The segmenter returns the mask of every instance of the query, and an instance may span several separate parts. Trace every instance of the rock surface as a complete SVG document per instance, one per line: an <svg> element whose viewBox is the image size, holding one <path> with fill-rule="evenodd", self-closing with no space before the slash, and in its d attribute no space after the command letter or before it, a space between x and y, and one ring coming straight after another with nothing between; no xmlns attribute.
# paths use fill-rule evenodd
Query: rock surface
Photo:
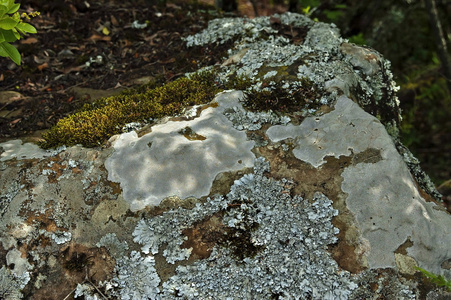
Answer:
<svg viewBox="0 0 451 300"><path fill-rule="evenodd" d="M449 296L445 291L432 285L418 273L416 266L449 278L451 254L451 216L433 198L434 194L421 172L411 175L415 163L395 138L400 120L395 86L386 60L376 51L346 43L333 25L314 22L304 16L288 14L252 19L215 19L206 30L187 40L187 45L201 45L233 39L235 43L218 74L223 81L245 74L256 79L247 91L227 91L217 95L210 104L192 108L183 116L166 118L147 128L113 137L108 147L89 149L78 146L47 151L38 149L35 145L15 140L0 144L0 256L3 265L0 270L0 297L6 299L63 299L68 295L88 299L177 299L433 299ZM273 86L263 80L281 79L286 90L300 88L300 79L307 77L322 91L320 99L306 99L303 107L289 113L248 111L242 104L252 93ZM274 33L274 26L290 26L302 39L294 41Z"/></svg>

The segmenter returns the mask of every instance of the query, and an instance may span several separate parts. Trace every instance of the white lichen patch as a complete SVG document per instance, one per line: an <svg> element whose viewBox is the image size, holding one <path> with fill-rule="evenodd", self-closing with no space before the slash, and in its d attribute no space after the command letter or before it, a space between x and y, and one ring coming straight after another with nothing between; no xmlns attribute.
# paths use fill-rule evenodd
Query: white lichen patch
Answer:
<svg viewBox="0 0 451 300"><path fill-rule="evenodd" d="M440 268L442 263L451 258L451 218L446 211L436 209L437 205L432 202L427 202L422 198L412 177L403 159L398 153L389 136L386 132L381 132L374 142L374 146L383 149L382 154L384 159L374 164L359 164L347 167L342 174L343 179L342 190L348 194L346 202L349 209L356 216L362 235L370 244L370 250L368 254L368 260L370 267L375 268L397 267L395 252L405 241L410 241L413 245L407 248L407 254L421 267L429 271L451 277L451 271Z"/></svg>
<svg viewBox="0 0 451 300"><path fill-rule="evenodd" d="M101 239L96 245L98 247L104 247L107 249L111 256L117 259L123 256L129 248L127 242L123 241L123 242L119 241L115 233L109 233L104 236Z"/></svg>
<svg viewBox="0 0 451 300"><path fill-rule="evenodd" d="M0 270L0 298L6 300L13 300L22 299L22 295L21 291L26 285L30 279L30 276L28 272L26 272L18 276L14 274L8 269L4 265Z"/></svg>
<svg viewBox="0 0 451 300"><path fill-rule="evenodd" d="M338 99L334 110L322 116L306 118L298 127L292 124L271 126L266 132L272 142L278 142L289 138L294 140L295 147L292 151L295 157L318 168L326 162L325 157L332 156L337 158L357 154L369 149L379 150L382 159L372 163L360 163L349 166L342 173L343 180L342 189L348 196L346 202L350 211L355 214L362 236L370 246L367 255L369 266L375 268L396 267L394 252L409 239L414 245L406 249L408 255L417 260L420 266L442 274L448 272L440 268L440 264L451 257L451 232L451 220L446 212L434 209L435 204L426 202L420 195L407 167L383 125L374 117L367 113L349 98L343 96ZM439 235L429 234L430 231L443 233ZM430 228L426 232L416 228Z"/></svg>
<svg viewBox="0 0 451 300"><path fill-rule="evenodd" d="M1 143L0 144L0 161L6 161L15 158L19 160L24 159L42 158L54 155L64 149L50 150L45 150L41 149L38 145L31 143L23 143L21 140L17 139Z"/></svg>
<svg viewBox="0 0 451 300"><path fill-rule="evenodd" d="M116 275L108 284L120 291L117 294L112 291L112 295L118 297L123 300L147 300L147 299L151 300L160 299L158 295L160 292L159 287L160 279L155 268L155 261L153 256L143 256L138 252L132 251L129 257L124 257L118 260L115 270L116 270Z"/></svg>
<svg viewBox="0 0 451 300"><path fill-rule="evenodd" d="M333 111L322 116L318 116L308 117L299 125L288 124L287 126L277 125L270 127L266 133L272 142L278 142L289 138L294 140L295 146L293 153L296 158L309 163L316 168L327 162L323 159L327 156L332 156L339 158L341 155L348 156L354 153L362 152L368 148L381 149L382 145L378 142L381 134L386 133L384 126L374 117L365 112L355 103L347 97L343 96L338 99ZM393 142L390 140L385 142L393 146Z"/></svg>
<svg viewBox="0 0 451 300"><path fill-rule="evenodd" d="M11 270L16 277L19 277L26 273L31 269L32 269L32 265L30 265L27 259L23 257L23 253L18 250L14 248L10 250L9 250L7 254L6 255L6 262L8 266L12 266L12 270Z"/></svg>
<svg viewBox="0 0 451 300"><path fill-rule="evenodd" d="M60 245L68 242L72 239L72 234L69 232L59 231L55 231L51 236L55 243Z"/></svg>
<svg viewBox="0 0 451 300"><path fill-rule="evenodd" d="M162 215L141 221L134 232L135 241L143 244L142 250L146 253L158 253L163 245L170 253L182 252L180 245L183 239L181 232L196 222L219 211L227 211L222 223L229 228L238 228L250 232L249 239L236 247L255 246L256 251L241 260L234 255L232 249L227 246L215 246L209 258L197 261L191 265L177 267L176 274L163 284L162 299L174 299L181 297L188 299L268 299L275 295L290 299L304 299L310 297L314 299L346 299L356 287L349 273L344 271L339 271L338 266L327 251L327 245L336 242L337 229L331 224L331 220L338 212L332 208L332 202L322 194L316 193L312 203L299 196L291 197L288 192L294 184L286 179L278 181L265 177L264 173L269 171L269 165L264 159L260 158L255 161L254 173L245 175L234 183L229 194L209 199L203 204L198 204L193 210L177 209L166 212Z"/></svg>
<svg viewBox="0 0 451 300"><path fill-rule="evenodd" d="M172 121L151 127L153 131L139 138L135 132L122 134L113 144L115 151L105 162L109 180L120 183L123 190L124 199L131 203L131 210L136 211L141 209L148 205L157 205L165 198L171 196L177 196L183 199L192 196L198 198L209 194L214 179L220 172L239 170L253 166L254 154L250 151L254 146L254 142L247 140L245 132L235 129L232 124L223 113L227 109L239 106L239 99L243 94L239 92L230 92L217 95L218 107L210 107L202 111L199 117L188 121ZM195 133L205 138L200 140L196 139L192 140L186 138L179 132L188 127Z"/></svg>

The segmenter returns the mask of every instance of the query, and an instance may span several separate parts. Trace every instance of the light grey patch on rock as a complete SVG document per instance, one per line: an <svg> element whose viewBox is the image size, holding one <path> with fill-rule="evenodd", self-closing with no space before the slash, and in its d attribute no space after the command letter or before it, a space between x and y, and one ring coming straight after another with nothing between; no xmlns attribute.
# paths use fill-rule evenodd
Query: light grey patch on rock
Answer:
<svg viewBox="0 0 451 300"><path fill-rule="evenodd" d="M386 132L382 124L374 117L365 112L355 103L347 97L343 96L337 100L335 110L322 116L318 116L308 117L299 125L288 124L287 126L277 125L270 127L266 133L272 142L276 142L290 138L295 140L295 147L292 152L296 158L309 163L316 168L327 162L323 159L327 156L332 156L339 158L341 155L348 156L354 153L362 152L369 148L380 149L376 145L380 135Z"/></svg>
<svg viewBox="0 0 451 300"><path fill-rule="evenodd" d="M153 126L151 132L139 138L135 132L126 133L121 135L114 141L113 146L115 150L105 163L109 180L120 183L123 190L124 199L131 203L131 211L137 211L148 205L157 205L165 198L171 196L177 196L183 199L190 197L200 198L209 194L214 179L219 173L252 167L255 156L251 151L254 146L254 142L247 139L246 133L233 128L232 122L224 115L224 111L238 106L243 93L235 91L221 94L217 96L218 107L210 107L202 111L199 117L186 121L170 121L166 123ZM178 133L186 127L190 128L197 134L206 138L203 140L190 140Z"/></svg>
<svg viewBox="0 0 451 300"><path fill-rule="evenodd" d="M341 38L339 30L334 24L329 24L320 22L316 22L310 29L305 39L304 46L309 47L315 51L320 53L323 52L323 55L329 55L325 53L333 54L338 52L339 47L344 40Z"/></svg>
<svg viewBox="0 0 451 300"><path fill-rule="evenodd" d="M0 144L0 149L2 149L0 152L0 161L6 161L15 158L19 160L24 159L42 158L54 155L62 149L56 151L54 150L50 151L41 149L38 145L31 143L23 143L22 140L17 139L15 140L11 140Z"/></svg>
<svg viewBox="0 0 451 300"><path fill-rule="evenodd" d="M13 300L22 299L23 295L21 291L26 285L30 281L30 276L28 272L25 272L21 275L17 276L4 266L0 270L0 297L5 300Z"/></svg>

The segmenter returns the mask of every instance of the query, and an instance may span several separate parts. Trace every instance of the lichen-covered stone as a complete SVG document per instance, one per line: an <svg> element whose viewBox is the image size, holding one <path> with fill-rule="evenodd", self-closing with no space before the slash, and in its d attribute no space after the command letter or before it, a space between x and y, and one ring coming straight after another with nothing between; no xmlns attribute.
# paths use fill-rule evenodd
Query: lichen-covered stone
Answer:
<svg viewBox="0 0 451 300"><path fill-rule="evenodd" d="M13 141L0 144L0 257L4 264L0 269L0 299L64 299L72 295L89 299L270 299L427 299L448 295L422 278L416 266L450 278L451 216L420 187L434 196L433 187L416 183L415 179L426 178L409 151L395 139L399 116L395 86L386 60L376 51L345 43L335 26L314 22L303 15L287 14L251 19L237 18L212 21L207 29L186 40L191 46L233 40L234 44L222 66L211 67L222 85L243 90L220 93L211 103L197 103L174 116L156 117L144 128L138 123L120 124L118 133L103 148L63 147L55 151L38 150L34 145ZM290 39L278 31L285 25L300 33L298 39ZM92 110L105 106L109 100L104 99L91 105ZM198 74L188 74L185 82Z"/></svg>

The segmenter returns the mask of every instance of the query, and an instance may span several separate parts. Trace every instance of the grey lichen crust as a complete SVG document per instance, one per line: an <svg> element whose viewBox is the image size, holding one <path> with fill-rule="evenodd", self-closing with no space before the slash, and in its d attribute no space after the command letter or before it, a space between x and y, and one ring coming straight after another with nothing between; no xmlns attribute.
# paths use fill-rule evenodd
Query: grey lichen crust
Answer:
<svg viewBox="0 0 451 300"><path fill-rule="evenodd" d="M9 300L14 300L21 299L23 295L22 295L21 291L26 285L30 279L30 276L28 272L26 272L19 276L16 275L4 266L0 267L0 299Z"/></svg>
<svg viewBox="0 0 451 300"><path fill-rule="evenodd" d="M155 268L155 259L151 256L142 256L138 251L132 251L130 257L124 257L118 260L116 267L117 275L109 284L113 287L119 287L119 293L110 293L114 296L119 296L120 299L125 300L131 300L140 299L144 300L149 299L154 300L159 298L159 289L160 279Z"/></svg>
<svg viewBox="0 0 451 300"><path fill-rule="evenodd" d="M223 65L220 76L223 80L227 80L229 76L236 76L245 75L250 76L255 80L255 84L249 90L260 90L261 78L269 78L278 73L273 69L277 67L291 66L300 61L297 74L298 79L307 77L319 87L330 93L321 99L322 104L333 104L336 96L342 93L349 97L354 96L358 102L370 112L376 114L386 126L397 127L401 119L399 112L399 102L395 94L398 88L390 71L390 62L386 60L376 51L350 44L340 36L339 29L333 24L314 22L305 16L291 13L276 14L271 17L259 17L251 20L246 18L233 18L217 19L210 21L208 28L201 32L186 39L188 46L203 45L234 40L234 47L229 50L229 58ZM289 39L278 34L270 22L278 19L281 24L303 29L308 31L302 44L295 45ZM301 83L295 80L288 80L289 90L295 90ZM397 130L392 133L397 136Z"/></svg>
<svg viewBox="0 0 451 300"><path fill-rule="evenodd" d="M198 34L187 38L187 46L210 44L234 40L234 45L228 52L229 57L220 69L219 78L226 83L231 77L245 75L250 76L254 82L246 91L251 94L256 91L271 90L273 81L263 85L262 80L280 80L282 73L288 73L283 68L297 66L297 73L289 79L283 79L284 88L292 92L302 87L300 80L295 79L309 78L319 89L325 92L320 99L307 99L317 104L317 108L298 108L306 115L314 114L321 105L334 105L339 96L344 95L358 103L366 111L379 119L398 145L399 149L404 148L399 140L399 126L402 119L396 94L398 89L390 69L390 62L375 50L350 44L340 36L339 29L333 24L314 22L305 16L291 13L280 14L276 14L271 17L260 17L250 20L246 18L229 18L212 20L207 28ZM441 197L428 177L408 155L403 155L405 160L422 189L439 201ZM273 28L271 19L294 28L308 30L302 44L297 45L281 35Z"/></svg>
<svg viewBox="0 0 451 300"><path fill-rule="evenodd" d="M346 299L356 287L349 273L345 271L339 271L338 266L327 251L327 245L336 242L337 229L331 224L331 218L339 213L332 207L332 202L322 194L317 193L311 203L299 196L290 197L289 193L294 183L284 179L279 181L268 178L263 174L269 170L269 165L264 159L260 158L255 161L254 173L245 175L234 183L228 195L208 199L205 204L199 204L192 210L178 209L167 212L160 216L141 221L134 232L135 241L143 245L143 252L159 253L164 244L166 260L171 263L185 256L186 249L181 249L180 245L184 240L181 232L190 227L193 223L221 210L225 211L223 223L226 227L251 231L248 242L258 251L239 260L229 247L216 245L209 258L198 261L191 265L177 267L176 274L163 284L162 299L177 299L181 297L188 299L268 299L277 295L286 299L304 299L310 297L317 299ZM257 225L255 229L250 229L249 224ZM121 268L130 267L125 265Z"/></svg>

